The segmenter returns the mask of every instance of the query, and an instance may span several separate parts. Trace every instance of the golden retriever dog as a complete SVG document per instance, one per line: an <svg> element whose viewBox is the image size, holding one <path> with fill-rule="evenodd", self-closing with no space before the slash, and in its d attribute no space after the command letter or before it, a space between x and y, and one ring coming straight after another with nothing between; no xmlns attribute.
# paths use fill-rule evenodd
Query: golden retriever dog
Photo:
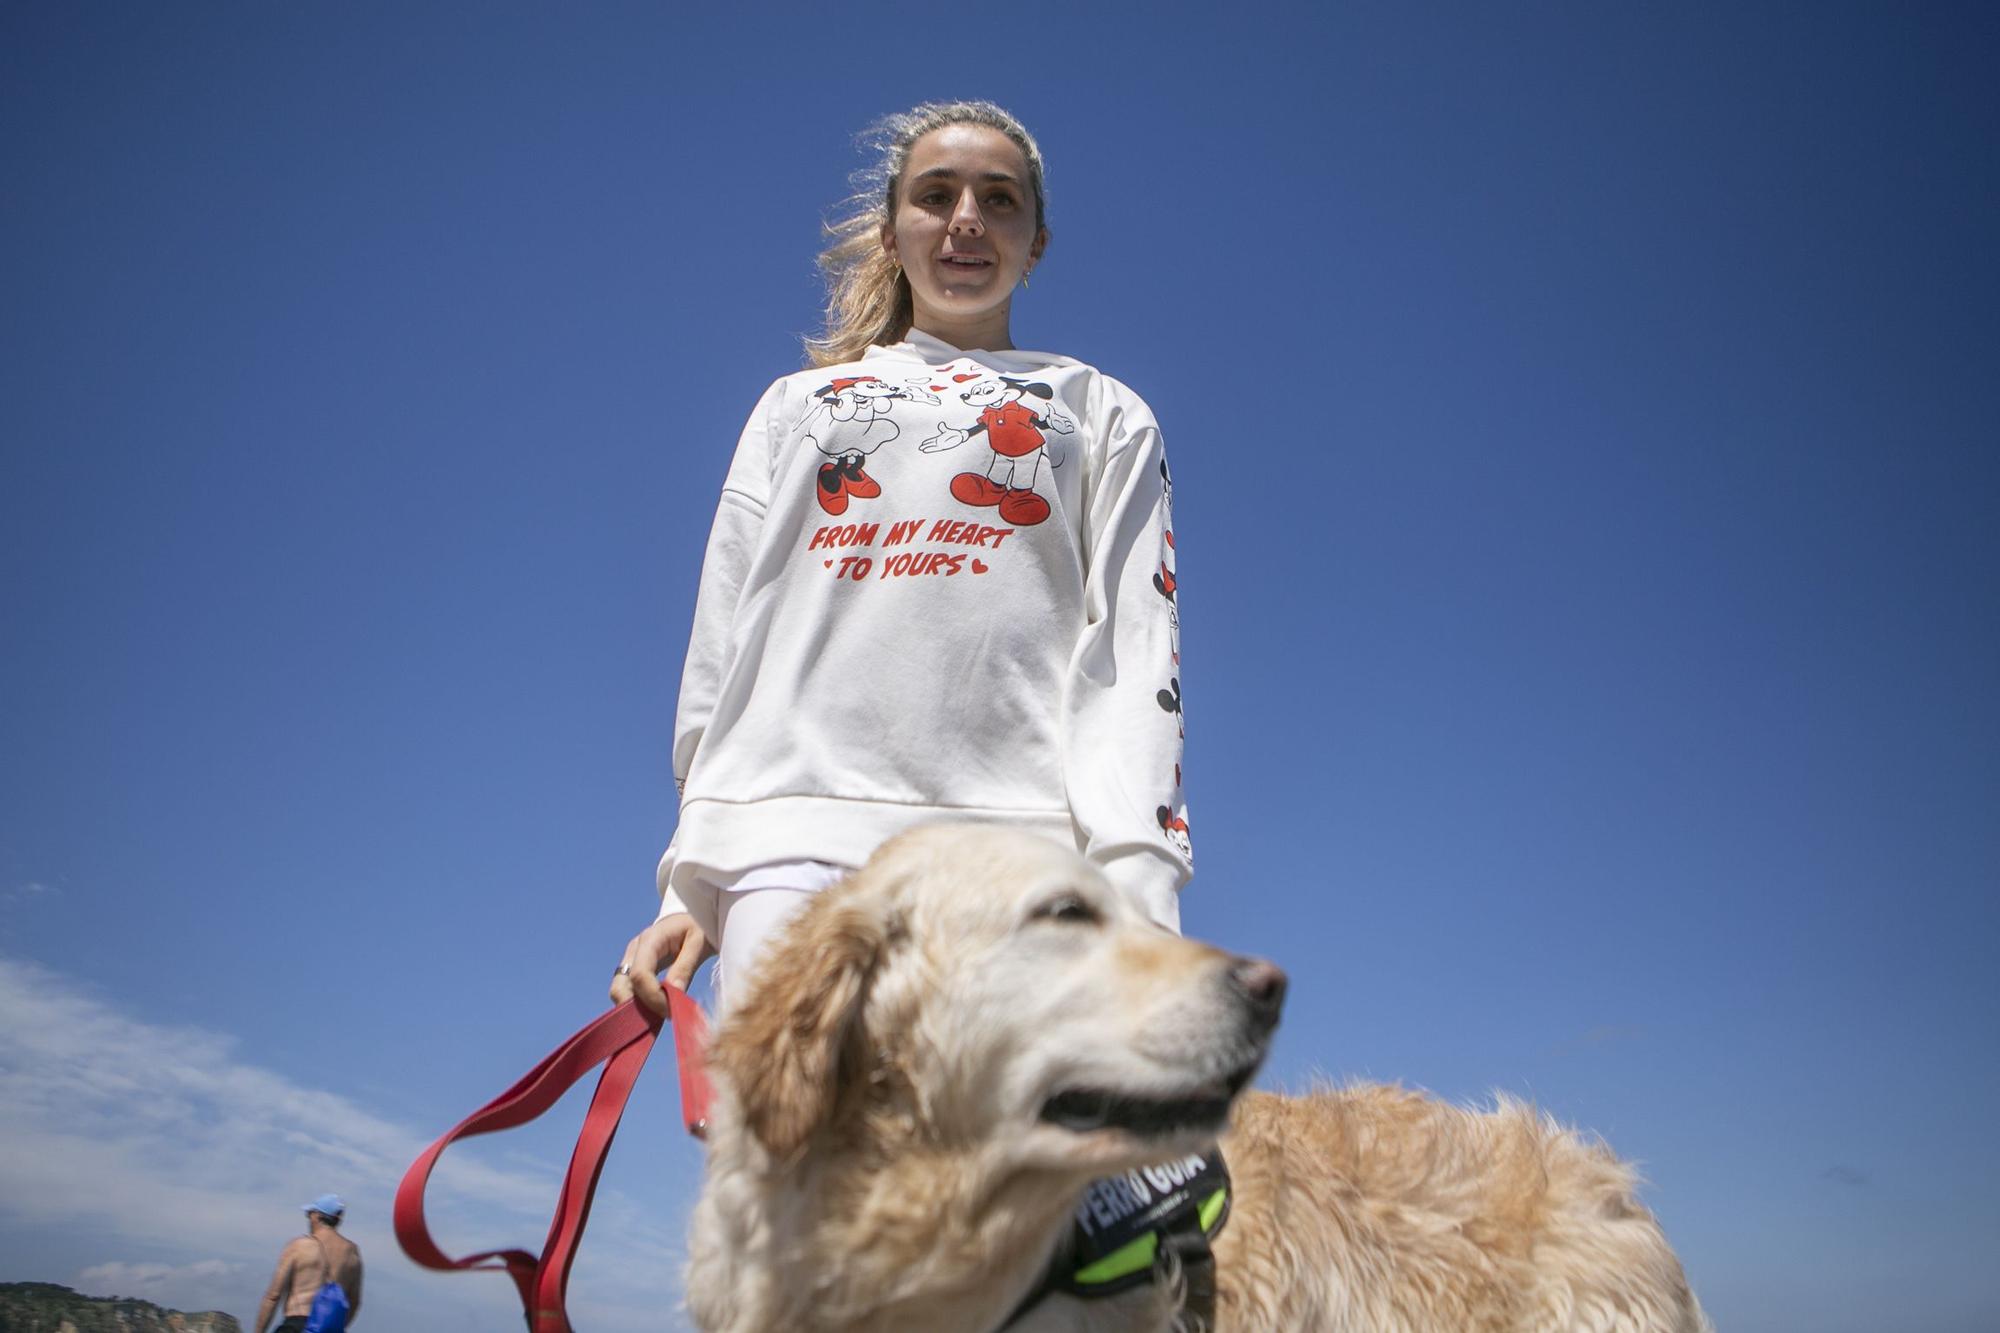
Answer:
<svg viewBox="0 0 2000 1333"><path fill-rule="evenodd" d="M1295 1098L1243 1092L1264 1057L1286 984L1276 967L1177 937L1150 923L1083 858L1044 839L985 827L935 826L894 838L846 883L818 896L782 933L714 1035L707 1179L692 1222L686 1301L699 1327L711 1333L1155 1333L1208 1323L1219 1333L1392 1330L1695 1333L1709 1328L1657 1223L1633 1197L1634 1174L1608 1151L1511 1101L1479 1114L1394 1088L1358 1087ZM1200 1153L1219 1140L1233 1179L1228 1220L1214 1242L1212 1293L1190 1311L1185 1277L1166 1249L1150 1281L1101 1301L1054 1293L1026 1304L1070 1241L1072 1213L1093 1180Z"/></svg>

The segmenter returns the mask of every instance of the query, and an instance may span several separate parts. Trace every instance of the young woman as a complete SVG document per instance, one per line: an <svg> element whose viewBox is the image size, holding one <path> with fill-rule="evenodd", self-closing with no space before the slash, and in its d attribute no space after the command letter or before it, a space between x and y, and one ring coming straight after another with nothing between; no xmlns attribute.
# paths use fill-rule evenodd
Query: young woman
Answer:
<svg viewBox="0 0 2000 1333"><path fill-rule="evenodd" d="M725 1008L762 943L804 902L905 826L950 818L1003 824L1073 843L1167 928L1178 928L1177 893L1192 873L1179 766L1182 736L1169 478L1158 430L1146 405L1127 387L1073 358L1014 348L1010 304L1049 246L1041 151L1016 119L987 102L921 105L878 126L879 159L820 260L830 279L826 331L807 345L814 368L779 378L753 410L729 469L704 562L676 721L673 768L683 796L677 832L659 866L660 916L627 945L610 993L665 1009L656 974L684 989L712 945L718 950L717 1003Z"/></svg>

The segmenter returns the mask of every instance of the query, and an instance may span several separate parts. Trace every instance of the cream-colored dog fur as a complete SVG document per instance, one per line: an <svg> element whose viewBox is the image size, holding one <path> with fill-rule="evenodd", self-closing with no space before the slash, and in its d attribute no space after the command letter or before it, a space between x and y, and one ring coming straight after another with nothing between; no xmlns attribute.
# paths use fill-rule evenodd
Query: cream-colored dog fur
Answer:
<svg viewBox="0 0 2000 1333"><path fill-rule="evenodd" d="M783 933L713 1040L708 1175L694 1218L686 1300L700 1328L719 1333L992 1333L1038 1282L1090 1180L1208 1147L1218 1125L1142 1133L1051 1121L1051 1097L1082 1088L1142 1098L1227 1100L1260 1062L1275 1010L1274 969L1159 930L1075 853L1031 836L973 827L931 827L894 839L848 882L818 897ZM1231 1218L1216 1242L1217 1332L1696 1333L1708 1327L1655 1220L1633 1197L1634 1174L1607 1150L1512 1102L1479 1114L1393 1088L1359 1087L1296 1098L1242 1095L1220 1142L1233 1176ZM1176 1325L1180 1296L1171 1279L1106 1301L1045 1298L1008 1333L1162 1333Z"/></svg>

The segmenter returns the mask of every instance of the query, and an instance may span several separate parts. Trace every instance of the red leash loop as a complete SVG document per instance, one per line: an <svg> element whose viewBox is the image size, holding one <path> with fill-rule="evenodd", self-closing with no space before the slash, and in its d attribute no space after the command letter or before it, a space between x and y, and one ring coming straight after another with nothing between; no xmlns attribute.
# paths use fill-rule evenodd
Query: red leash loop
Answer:
<svg viewBox="0 0 2000 1333"><path fill-rule="evenodd" d="M395 1235L407 1256L421 1266L443 1270L505 1270L516 1284L531 1333L572 1333L565 1307L567 1283L576 1248L586 1225L596 1185L626 1103L661 1026L661 1020L633 1000L605 1013L578 1031L507 1090L461 1122L415 1160L398 1186L393 1213ZM566 1092L600 1063L605 1064L568 1168L544 1248L539 1258L522 1250L491 1251L452 1260L433 1242L424 1217L422 1197L437 1157L455 1140L517 1127L541 1116ZM702 1056L706 1026L699 1007L679 989L665 987L674 1031L684 1124L697 1138L704 1133L711 1093Z"/></svg>

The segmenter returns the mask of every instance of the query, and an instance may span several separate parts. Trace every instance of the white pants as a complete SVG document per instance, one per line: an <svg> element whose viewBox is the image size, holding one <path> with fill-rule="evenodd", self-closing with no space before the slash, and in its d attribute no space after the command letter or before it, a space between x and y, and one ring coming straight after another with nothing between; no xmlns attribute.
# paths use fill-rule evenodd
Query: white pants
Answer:
<svg viewBox="0 0 2000 1333"><path fill-rule="evenodd" d="M846 877L850 869L824 862L808 861L779 863L756 867L732 878L725 884L698 882L698 892L688 895L687 907L717 950L711 983L718 1017L742 991L774 935L817 893Z"/></svg>

